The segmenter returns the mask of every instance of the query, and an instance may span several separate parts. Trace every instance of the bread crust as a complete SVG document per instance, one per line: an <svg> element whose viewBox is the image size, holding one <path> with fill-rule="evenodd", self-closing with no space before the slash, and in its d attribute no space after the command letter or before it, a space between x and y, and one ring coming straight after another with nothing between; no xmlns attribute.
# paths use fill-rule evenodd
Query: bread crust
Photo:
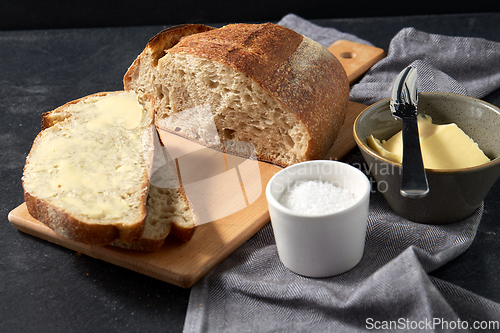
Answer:
<svg viewBox="0 0 500 333"><path fill-rule="evenodd" d="M218 29L210 29L196 33L191 26L188 34L185 26L176 27L161 32L151 39L145 49L131 66L124 78L125 90L133 89L131 82L141 67L141 60L154 55L152 66L156 66L159 59L167 53L183 53L205 58L231 67L247 75L285 108L295 115L304 125L310 138L303 160L322 159L334 143L346 115L349 95L349 86L345 70L333 54L316 42L285 27L270 23L262 24L231 24ZM284 162L273 160L264 153L258 153L257 159L285 166ZM185 34L179 39L179 34Z"/></svg>
<svg viewBox="0 0 500 333"><path fill-rule="evenodd" d="M131 228L127 227L123 228L119 228L115 225L97 224L89 224L75 218L61 210L53 206L45 200L38 199L25 192L24 197L29 212L33 217L47 226L59 234L74 241L92 245L105 245L117 239L123 240L125 242L132 242L140 239L142 232L142 228L135 227ZM144 218L141 223L143 226Z"/></svg>
<svg viewBox="0 0 500 333"><path fill-rule="evenodd" d="M166 50L170 49L180 41L183 37L208 31L215 29L216 28L201 24L185 24L181 25L177 25L163 30L151 38L148 42L144 50L135 60L129 68L123 78L124 90L130 90L130 84L139 74L141 67L141 63L147 61L147 59L152 59L156 62L151 65L156 66L158 60L166 54Z"/></svg>
<svg viewBox="0 0 500 333"><path fill-rule="evenodd" d="M304 123L311 138L305 155L306 159L318 159L323 158L335 141L346 114L349 94L349 85L345 71L336 57L324 47L290 29L271 23L263 24L232 24L213 30L183 38L167 52L188 53L222 63L248 75L260 86L292 112Z"/></svg>
<svg viewBox="0 0 500 333"><path fill-rule="evenodd" d="M36 197L32 195L26 190L24 177L23 175L22 182L24 196L28 211L33 217L61 235L75 241L92 245L104 245L117 240L127 243L138 241L142 236L146 214L146 210L145 206L149 187L149 179L147 175L143 181L143 190L140 196L140 216L136 223L129 225L118 222L112 224L104 223L92 223L81 220L72 216L60 208L55 207L45 200ZM118 92L101 92L77 99L67 103L52 111L44 113L42 117L42 130L35 139L33 145L34 146L44 130L62 121L71 115L63 115L59 117L52 118L51 115L64 110L70 105L78 103L85 99L97 97L101 97ZM148 126L152 131L153 119L152 114L150 114ZM25 173L32 151L30 151L24 169ZM145 158L152 161L152 153ZM149 136L152 146L152 132ZM140 103L147 103L143 101Z"/></svg>

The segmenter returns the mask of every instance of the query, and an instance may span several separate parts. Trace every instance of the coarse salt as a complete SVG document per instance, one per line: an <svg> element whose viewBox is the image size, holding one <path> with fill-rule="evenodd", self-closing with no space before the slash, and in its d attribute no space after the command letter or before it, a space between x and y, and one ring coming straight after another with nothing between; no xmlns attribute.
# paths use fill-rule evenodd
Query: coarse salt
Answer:
<svg viewBox="0 0 500 333"><path fill-rule="evenodd" d="M280 203L293 211L313 215L320 215L333 213L351 206L356 200L356 195L350 191L335 185L331 182L318 180L298 180L291 184L279 199Z"/></svg>

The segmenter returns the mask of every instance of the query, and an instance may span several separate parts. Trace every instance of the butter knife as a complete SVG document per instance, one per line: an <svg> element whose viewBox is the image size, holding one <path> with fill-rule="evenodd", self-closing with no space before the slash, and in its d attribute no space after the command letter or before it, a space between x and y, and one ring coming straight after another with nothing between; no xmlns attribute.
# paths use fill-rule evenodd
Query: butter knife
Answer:
<svg viewBox="0 0 500 333"><path fill-rule="evenodd" d="M417 84L418 80L417 71L414 67L409 66L400 72L395 81L390 102L390 108L393 116L402 121L403 154L402 163L402 179L400 192L403 197L417 198L426 196L429 191L427 179L422 159L417 122L417 107L418 101Z"/></svg>

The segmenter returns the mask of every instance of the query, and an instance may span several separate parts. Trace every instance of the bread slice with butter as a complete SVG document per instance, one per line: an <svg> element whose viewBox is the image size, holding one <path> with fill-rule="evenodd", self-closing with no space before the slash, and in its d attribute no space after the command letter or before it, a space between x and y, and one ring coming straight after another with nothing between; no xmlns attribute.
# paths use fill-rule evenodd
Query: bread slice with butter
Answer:
<svg viewBox="0 0 500 333"><path fill-rule="evenodd" d="M104 245L114 243L119 246L137 249L152 250L158 249L172 228L178 230L189 229L184 234L188 238L194 228L194 216L188 208L176 214L181 217L176 220L162 213L164 203L174 197L178 207L189 205L180 188L167 191L151 190L149 179L154 156L154 118L150 98L130 92L119 91L94 94L68 103L43 115L42 130L35 139L25 165L22 181L27 207L31 215L58 233L72 240L93 245Z"/></svg>

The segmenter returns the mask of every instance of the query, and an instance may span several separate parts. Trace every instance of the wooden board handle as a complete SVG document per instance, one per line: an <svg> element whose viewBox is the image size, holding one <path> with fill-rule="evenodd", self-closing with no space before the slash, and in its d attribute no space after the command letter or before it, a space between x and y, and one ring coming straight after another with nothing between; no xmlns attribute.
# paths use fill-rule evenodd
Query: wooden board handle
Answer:
<svg viewBox="0 0 500 333"><path fill-rule="evenodd" d="M385 53L383 49L375 47L344 40L338 40L328 47L328 50L335 55L345 69L350 86L354 83L372 66L380 60L385 57Z"/></svg>

